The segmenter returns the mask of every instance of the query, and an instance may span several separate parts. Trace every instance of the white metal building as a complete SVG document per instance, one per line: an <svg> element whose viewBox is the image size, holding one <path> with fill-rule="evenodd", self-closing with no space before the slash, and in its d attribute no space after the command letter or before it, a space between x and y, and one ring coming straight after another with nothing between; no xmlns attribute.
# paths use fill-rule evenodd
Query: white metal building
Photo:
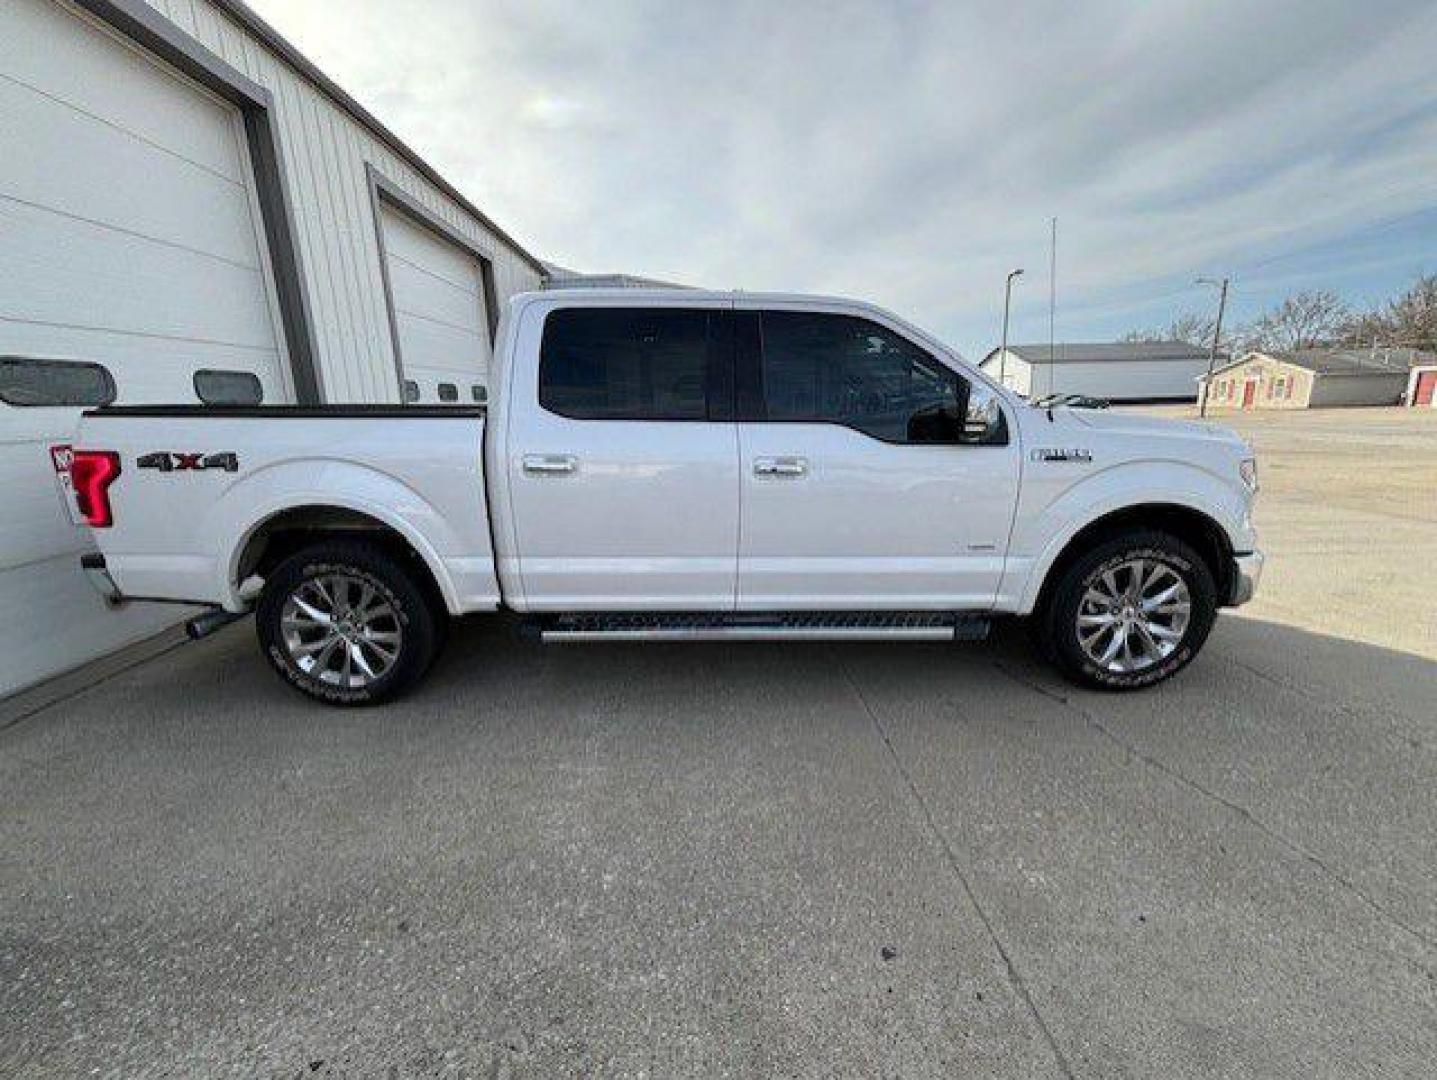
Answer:
<svg viewBox="0 0 1437 1080"><path fill-rule="evenodd" d="M484 395L499 304L515 292L541 287L544 268L386 129L237 0L5 0L0 5L0 492L0 695L85 661L176 621L177 610L141 605L108 611L76 568L87 534L70 522L51 460L69 440L81 408L98 403L325 403L413 401L471 403Z"/></svg>
<svg viewBox="0 0 1437 1080"><path fill-rule="evenodd" d="M1208 349L1178 341L1155 342L1063 343L1026 345L1009 345L1005 356L1000 348L992 350L979 365L992 377L1025 397L1038 398L1053 394L1076 394L1125 403L1190 402L1197 400L1198 381L1207 371Z"/></svg>
<svg viewBox="0 0 1437 1080"><path fill-rule="evenodd" d="M662 288L685 289L691 287L671 282L618 272L592 273L577 271L545 261L546 288L555 289L594 288L641 288L645 289Z"/></svg>

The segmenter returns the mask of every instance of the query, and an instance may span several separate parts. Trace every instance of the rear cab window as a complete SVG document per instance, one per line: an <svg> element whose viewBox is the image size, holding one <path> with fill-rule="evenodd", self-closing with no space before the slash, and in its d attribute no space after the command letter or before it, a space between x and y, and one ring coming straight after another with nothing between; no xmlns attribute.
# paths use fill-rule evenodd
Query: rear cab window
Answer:
<svg viewBox="0 0 1437 1080"><path fill-rule="evenodd" d="M729 419L733 412L725 389L732 381L732 320L727 309L660 307L575 307L550 311L544 326L539 363L539 403L545 410L573 420L695 421Z"/></svg>

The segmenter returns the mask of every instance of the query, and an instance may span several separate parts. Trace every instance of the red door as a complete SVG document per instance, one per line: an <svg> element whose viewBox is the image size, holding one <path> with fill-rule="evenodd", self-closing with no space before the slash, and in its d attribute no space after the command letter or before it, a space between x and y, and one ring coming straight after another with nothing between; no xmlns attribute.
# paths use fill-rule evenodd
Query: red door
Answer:
<svg viewBox="0 0 1437 1080"><path fill-rule="evenodd" d="M1419 372L1414 394L1414 404L1426 406L1432 405L1437 394L1437 371Z"/></svg>
<svg viewBox="0 0 1437 1080"><path fill-rule="evenodd" d="M1251 408L1255 397L1256 383L1252 381L1247 381L1244 386L1242 405L1244 409Z"/></svg>

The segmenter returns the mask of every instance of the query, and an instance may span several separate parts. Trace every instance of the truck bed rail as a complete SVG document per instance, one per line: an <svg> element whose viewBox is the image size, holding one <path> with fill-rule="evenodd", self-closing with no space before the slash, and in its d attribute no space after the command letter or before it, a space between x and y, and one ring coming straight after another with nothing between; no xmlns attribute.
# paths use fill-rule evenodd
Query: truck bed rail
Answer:
<svg viewBox="0 0 1437 1080"><path fill-rule="evenodd" d="M83 415L87 417L223 418L298 419L390 418L401 419L428 418L484 418L488 412L485 406L369 404L238 406L191 404L109 405L86 410Z"/></svg>

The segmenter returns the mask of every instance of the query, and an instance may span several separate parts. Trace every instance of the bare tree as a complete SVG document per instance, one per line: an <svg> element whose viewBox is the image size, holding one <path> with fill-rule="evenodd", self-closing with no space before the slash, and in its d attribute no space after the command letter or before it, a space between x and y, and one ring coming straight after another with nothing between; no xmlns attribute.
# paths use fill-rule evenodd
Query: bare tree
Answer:
<svg viewBox="0 0 1437 1080"><path fill-rule="evenodd" d="M1300 350L1334 343L1341 339L1343 330L1350 322L1350 311L1340 297L1328 290L1309 290L1293 294L1249 325L1240 335L1246 347L1286 351Z"/></svg>
<svg viewBox="0 0 1437 1080"><path fill-rule="evenodd" d="M1188 312L1175 319L1169 327L1169 339L1191 344L1207 346L1211 343L1214 334L1215 320L1212 315L1193 312Z"/></svg>
<svg viewBox="0 0 1437 1080"><path fill-rule="evenodd" d="M1437 274L1421 275L1408 290L1388 304L1383 314L1384 329L1388 332L1388 342L1397 345L1408 345L1428 350L1437 350Z"/></svg>
<svg viewBox="0 0 1437 1080"><path fill-rule="evenodd" d="M1349 316L1342 327L1339 335L1342 342L1355 347L1368 346L1392 339L1391 331L1384 312L1380 310L1358 311Z"/></svg>
<svg viewBox="0 0 1437 1080"><path fill-rule="evenodd" d="M1311 290L1295 293L1245 326L1225 330L1219 349L1234 352L1250 349L1290 351L1329 345L1377 345L1410 346L1437 353L1437 273L1419 276L1404 292L1378 309L1354 311L1331 290ZM1118 340L1125 342L1153 342L1173 340L1206 346L1212 340L1214 320L1211 315L1188 311L1175 317L1166 329L1156 328L1131 331Z"/></svg>
<svg viewBox="0 0 1437 1080"><path fill-rule="evenodd" d="M1125 342L1144 342L1177 341L1189 344L1206 346L1211 342L1214 326L1213 316L1188 311L1176 317L1165 330L1156 328L1152 329L1130 331L1118 340Z"/></svg>
<svg viewBox="0 0 1437 1080"><path fill-rule="evenodd" d="M1429 351L1437 351L1437 274L1420 276L1401 294L1382 307L1353 314L1342 329L1343 340L1357 346L1410 346Z"/></svg>

